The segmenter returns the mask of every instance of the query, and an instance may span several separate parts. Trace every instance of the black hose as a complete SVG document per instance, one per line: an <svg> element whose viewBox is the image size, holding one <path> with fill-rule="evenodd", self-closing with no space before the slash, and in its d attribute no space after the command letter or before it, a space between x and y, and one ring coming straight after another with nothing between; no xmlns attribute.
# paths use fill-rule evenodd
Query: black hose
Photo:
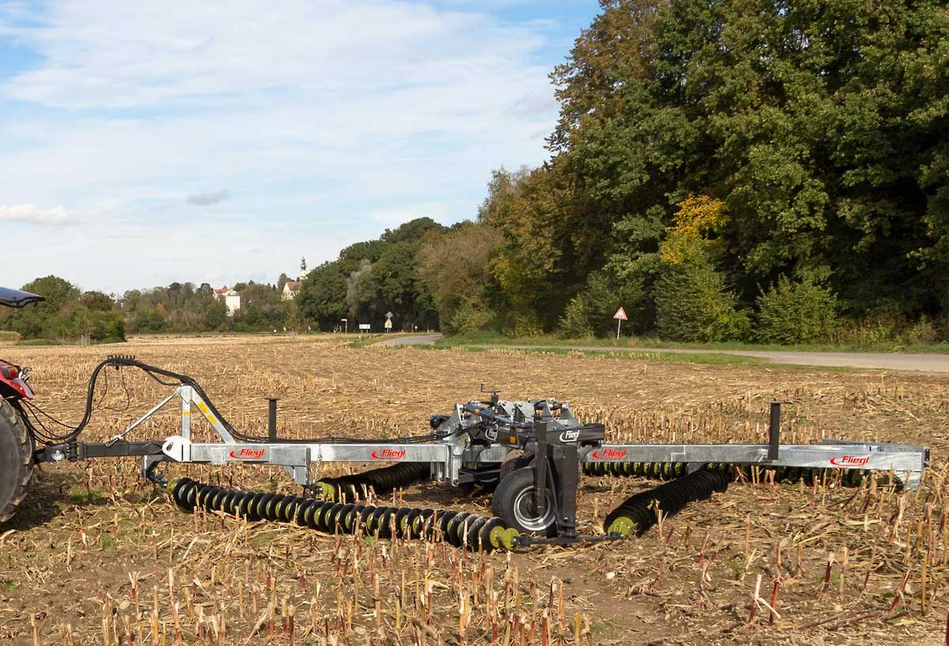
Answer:
<svg viewBox="0 0 949 646"><path fill-rule="evenodd" d="M84 413L80 422L74 427L56 420L30 402L26 402L27 408L21 410L25 413L28 408L36 423L31 423L27 415L23 415L33 436L43 444L64 443L74 441L86 428L92 417L94 406L94 398L100 373L105 367L130 367L140 369L157 382L165 386L174 386L178 384L189 386L201 397L210 411L236 440L247 443L264 443L269 441L269 437L248 435L235 429L221 413L201 386L193 377L147 364L127 356L110 356L95 367L88 383ZM320 443L353 443L357 444L404 443L412 444L432 441L432 434L392 439L369 439L333 437L293 439L281 438L280 442L289 444ZM66 435L56 435L49 431L40 419L39 415L43 415L55 423L69 429ZM160 377L171 378L172 382L166 381ZM39 431L36 426L42 428L46 433Z"/></svg>

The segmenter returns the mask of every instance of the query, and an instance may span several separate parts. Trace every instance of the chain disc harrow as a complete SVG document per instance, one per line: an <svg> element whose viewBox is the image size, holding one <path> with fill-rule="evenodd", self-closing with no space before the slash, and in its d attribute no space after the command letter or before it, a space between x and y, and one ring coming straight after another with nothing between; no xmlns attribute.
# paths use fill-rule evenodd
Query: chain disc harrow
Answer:
<svg viewBox="0 0 949 646"><path fill-rule="evenodd" d="M321 478L313 484L314 489L326 499L341 502L354 502L368 498L371 489L376 495L385 495L399 488L404 488L430 478L431 465L424 463L401 463L390 466L359 473L332 478Z"/></svg>
<svg viewBox="0 0 949 646"><path fill-rule="evenodd" d="M456 547L465 547L476 551L511 550L518 546L520 532L505 525L501 519L461 511L385 506L363 505L287 495L227 489L182 478L171 485L172 496L179 508L189 513L198 507L211 511L218 511L252 521L264 520L289 523L331 534L353 534L361 531L382 538L398 537L406 539L443 540Z"/></svg>
<svg viewBox="0 0 949 646"><path fill-rule="evenodd" d="M757 473L757 480L764 482L769 472L774 472L774 483L795 484L802 480L808 487L815 482L828 484L835 483L845 487L859 487L869 472L861 469L832 469L759 466ZM583 474L593 476L624 476L641 477L659 480L673 480L689 474L689 463L683 462L584 462L582 466ZM721 464L710 464L710 468L727 470L738 480L752 480L753 467L745 465Z"/></svg>
<svg viewBox="0 0 949 646"><path fill-rule="evenodd" d="M609 514L604 523L607 534L618 534L625 537L633 533L640 536L658 522L657 514L661 513L665 517L678 513L690 503L710 498L714 492L725 492L731 479L728 470L704 468L670 481L653 489L638 493L627 499Z"/></svg>

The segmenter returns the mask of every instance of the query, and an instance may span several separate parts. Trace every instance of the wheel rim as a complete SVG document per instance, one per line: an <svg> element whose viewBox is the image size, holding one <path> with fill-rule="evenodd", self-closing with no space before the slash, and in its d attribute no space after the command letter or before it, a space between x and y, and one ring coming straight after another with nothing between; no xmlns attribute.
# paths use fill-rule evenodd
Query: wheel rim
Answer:
<svg viewBox="0 0 949 646"><path fill-rule="evenodd" d="M545 489L545 498L546 504L544 514L538 518L532 511L534 500L534 487L528 487L518 493L513 506L513 511L515 519L522 528L531 532L542 532L555 523L554 501L550 490Z"/></svg>

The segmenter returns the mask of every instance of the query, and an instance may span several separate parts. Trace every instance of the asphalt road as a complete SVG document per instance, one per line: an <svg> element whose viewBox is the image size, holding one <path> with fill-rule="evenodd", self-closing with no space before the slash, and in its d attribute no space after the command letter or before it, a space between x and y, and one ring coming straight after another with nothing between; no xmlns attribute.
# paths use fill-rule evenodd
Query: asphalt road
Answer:
<svg viewBox="0 0 949 646"><path fill-rule="evenodd" d="M406 346L429 345L433 344L444 337L440 334L409 336L396 338L379 342L377 345L384 346Z"/></svg>
<svg viewBox="0 0 949 646"><path fill-rule="evenodd" d="M486 348L541 349L651 353L704 354L721 354L753 357L778 364L830 367L846 367L862 369L898 371L915 371L935 373L949 373L949 354L856 353L838 352L803 352L781 351L682 349L662 348L615 348L606 346L520 345L498 344L472 344L467 347ZM430 345L441 339L441 334L404 337L381 342L380 345L394 346L417 345Z"/></svg>

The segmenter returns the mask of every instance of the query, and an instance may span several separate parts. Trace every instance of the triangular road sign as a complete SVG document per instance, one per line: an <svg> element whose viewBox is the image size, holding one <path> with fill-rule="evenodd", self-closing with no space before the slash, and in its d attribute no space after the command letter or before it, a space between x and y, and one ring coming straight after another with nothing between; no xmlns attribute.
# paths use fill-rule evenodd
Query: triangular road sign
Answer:
<svg viewBox="0 0 949 646"><path fill-rule="evenodd" d="M613 318L618 320L622 320L624 321L629 319L623 307L620 307L614 315Z"/></svg>

